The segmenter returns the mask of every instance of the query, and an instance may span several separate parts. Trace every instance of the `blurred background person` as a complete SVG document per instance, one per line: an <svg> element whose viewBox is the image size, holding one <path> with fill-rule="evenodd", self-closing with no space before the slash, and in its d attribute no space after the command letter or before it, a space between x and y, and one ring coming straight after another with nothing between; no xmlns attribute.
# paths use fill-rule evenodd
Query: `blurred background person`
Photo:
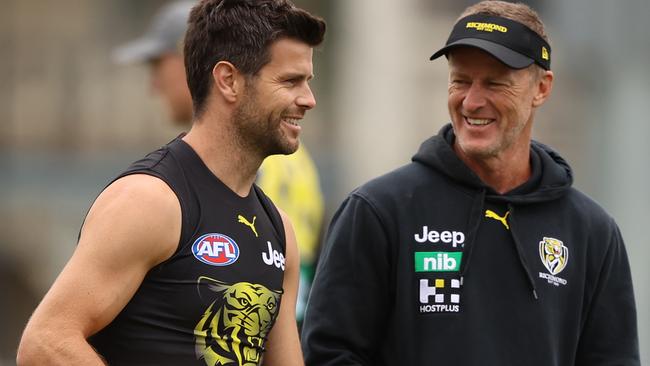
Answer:
<svg viewBox="0 0 650 366"><path fill-rule="evenodd" d="M266 158L262 165L258 174L257 183L276 205L286 212L294 225L300 252L300 285L296 313L298 324L302 321L306 301L313 275L320 240L324 209L323 197L316 167L306 148L301 144L297 152L291 155L277 155ZM182 42L187 26L188 15L196 1L174 1L166 4L159 9L153 17L145 34L115 49L112 56L117 63L147 63L150 73L152 90L161 97L173 122L181 128L189 128L192 120L192 101L187 84L182 51Z"/></svg>
<svg viewBox="0 0 650 366"><path fill-rule="evenodd" d="M172 122L181 127L186 128L190 126L192 118L192 102L187 84L182 51L182 45L183 37L187 28L187 20L190 11L197 1L175 1L162 6L153 17L145 34L140 37L120 46L113 51L112 57L114 61L120 64L137 63L147 64L150 72L150 82L152 91L162 98Z"/></svg>

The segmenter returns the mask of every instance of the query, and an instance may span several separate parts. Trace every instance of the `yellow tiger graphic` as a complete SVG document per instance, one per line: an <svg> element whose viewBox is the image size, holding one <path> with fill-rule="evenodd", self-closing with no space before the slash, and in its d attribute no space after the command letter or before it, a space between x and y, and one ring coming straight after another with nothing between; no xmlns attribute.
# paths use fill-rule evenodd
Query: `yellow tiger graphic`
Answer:
<svg viewBox="0 0 650 366"><path fill-rule="evenodd" d="M282 291L272 291L262 285L243 282L228 284L203 276L197 280L198 285L206 284L211 291L217 294L215 299L204 313L194 330L196 353L198 359L204 359L208 366L234 365L243 366L256 366L261 364L266 338L276 318L280 302Z"/></svg>

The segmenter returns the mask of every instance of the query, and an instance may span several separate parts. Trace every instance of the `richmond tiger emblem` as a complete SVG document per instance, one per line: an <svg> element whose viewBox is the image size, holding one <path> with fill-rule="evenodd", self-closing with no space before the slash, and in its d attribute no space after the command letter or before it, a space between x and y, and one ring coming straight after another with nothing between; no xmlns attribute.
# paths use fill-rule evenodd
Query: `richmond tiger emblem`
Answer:
<svg viewBox="0 0 650 366"><path fill-rule="evenodd" d="M542 241L539 242L539 252L542 262L551 275L556 275L562 271L567 265L569 254L568 248L563 243L563 242L557 239L548 237L544 237Z"/></svg>
<svg viewBox="0 0 650 366"><path fill-rule="evenodd" d="M278 313L282 291L273 291L262 285L243 282L228 284L203 276L196 281L199 286L207 286L214 299L196 326L194 332L197 359L203 359L208 366L226 366L230 365L246 366L261 365L266 338L273 325Z"/></svg>

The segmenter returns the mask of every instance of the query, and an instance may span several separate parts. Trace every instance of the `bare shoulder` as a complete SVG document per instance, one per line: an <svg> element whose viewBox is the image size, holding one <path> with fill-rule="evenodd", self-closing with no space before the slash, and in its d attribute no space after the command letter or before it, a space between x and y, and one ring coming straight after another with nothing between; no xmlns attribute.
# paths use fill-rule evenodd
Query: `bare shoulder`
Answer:
<svg viewBox="0 0 650 366"><path fill-rule="evenodd" d="M124 177L111 184L101 193L92 206L84 223L78 244L72 256L32 316L23 335L20 348L23 355L36 356L37 364L89 364L89 362L71 362L65 357L85 355L97 359L85 339L110 323L126 305L135 293L150 269L170 257L177 248L181 227L181 210L179 201L173 191L160 179L150 176L138 174ZM47 347L41 347L41 339L48 339ZM59 350L70 350L66 353Z"/></svg>
<svg viewBox="0 0 650 366"><path fill-rule="evenodd" d="M291 226L292 225L289 217L282 209L276 206L276 208L278 211L285 226L285 231L287 230L286 227L287 225Z"/></svg>
<svg viewBox="0 0 650 366"><path fill-rule="evenodd" d="M181 210L178 198L169 186L159 178L144 174L134 174L120 178L107 187L99 196L92 206L84 223L81 234L79 246L83 246L89 243L101 243L110 240L112 244L122 243L112 247L136 254L142 254L142 258L149 258L149 265L153 266L170 257L176 249L180 237L181 223Z"/></svg>
<svg viewBox="0 0 650 366"><path fill-rule="evenodd" d="M133 202L135 207L137 203L141 203L159 206L156 208L163 208L164 204L173 206L177 204L178 200L170 187L161 178L146 174L131 174L116 180L111 184L101 193L93 206L103 203L108 203L113 199L126 199Z"/></svg>
<svg viewBox="0 0 650 366"><path fill-rule="evenodd" d="M285 257L287 261L287 265L288 269L285 273L285 276L292 276L292 273L295 268L299 267L298 246L296 236L291 221L286 213L279 208L278 207L278 211L282 219L285 233Z"/></svg>

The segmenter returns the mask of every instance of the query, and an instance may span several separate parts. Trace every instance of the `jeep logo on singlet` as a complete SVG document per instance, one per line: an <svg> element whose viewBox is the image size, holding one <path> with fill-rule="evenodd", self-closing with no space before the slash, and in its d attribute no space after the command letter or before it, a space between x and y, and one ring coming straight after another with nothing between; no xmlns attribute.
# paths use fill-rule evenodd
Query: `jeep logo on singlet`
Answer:
<svg viewBox="0 0 650 366"><path fill-rule="evenodd" d="M285 270L285 258L283 254L272 248L272 245L270 241L267 241L268 251L262 254L262 258L265 264L270 266L274 266L279 269Z"/></svg>
<svg viewBox="0 0 650 366"><path fill-rule="evenodd" d="M213 266L226 266L235 262L239 256L239 247L233 239L223 234L215 233L210 233L203 235L196 240L192 246L192 253L200 262Z"/></svg>

